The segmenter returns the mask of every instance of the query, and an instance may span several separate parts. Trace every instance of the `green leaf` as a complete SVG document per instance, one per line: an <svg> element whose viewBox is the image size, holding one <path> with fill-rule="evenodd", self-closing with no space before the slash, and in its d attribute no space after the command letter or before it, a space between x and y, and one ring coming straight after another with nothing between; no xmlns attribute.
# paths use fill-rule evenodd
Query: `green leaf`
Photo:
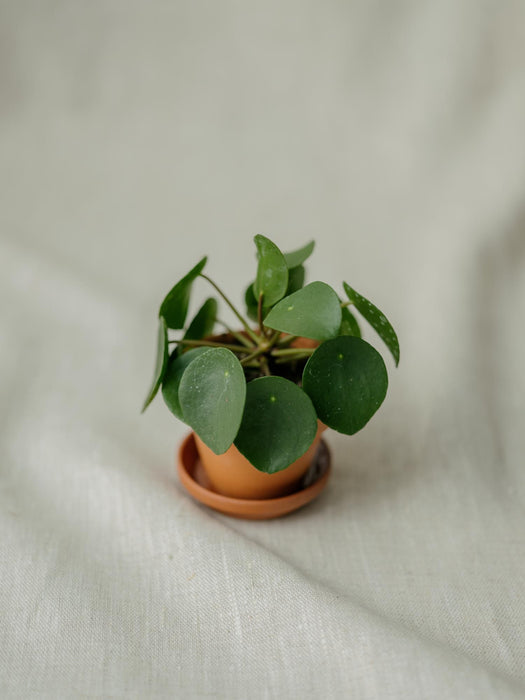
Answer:
<svg viewBox="0 0 525 700"><path fill-rule="evenodd" d="M288 286L286 292L286 296L287 296L302 288L304 284L305 278L305 269L301 264L289 270L289 277Z"/></svg>
<svg viewBox="0 0 525 700"><path fill-rule="evenodd" d="M317 431L317 417L311 401L304 391L292 382L281 377L270 376L256 379L248 383L245 407L241 425L234 444L254 467L264 472L273 473L284 469L306 452L312 443Z"/></svg>
<svg viewBox="0 0 525 700"><path fill-rule="evenodd" d="M142 411L143 413L155 397L157 393L165 373L168 359L168 344L167 329L165 321L162 317L161 319L159 319L156 361L153 380L149 391L143 406Z"/></svg>
<svg viewBox="0 0 525 700"><path fill-rule="evenodd" d="M289 269L295 268L301 265L309 258L313 251L315 246L315 242L313 240L303 247L297 250L288 253L284 253L285 260L287 265Z"/></svg>
<svg viewBox="0 0 525 700"><path fill-rule="evenodd" d="M352 336L361 337L361 331L358 323L356 319L347 307L342 307L342 319L341 326L339 331L339 335L347 335Z"/></svg>
<svg viewBox="0 0 525 700"><path fill-rule="evenodd" d="M333 289L323 282L314 282L286 297L273 307L264 320L264 324L272 329L291 334L319 340L323 340L336 336L339 332L341 324L341 308L339 300Z"/></svg>
<svg viewBox="0 0 525 700"><path fill-rule="evenodd" d="M246 306L247 315L252 321L257 322L258 320L258 308L257 301L255 297L253 289L254 283L251 283L247 288L245 292L244 298Z"/></svg>
<svg viewBox="0 0 525 700"><path fill-rule="evenodd" d="M179 354L178 347L171 355L162 385L162 392L165 403L173 414L182 421L185 421L179 399L179 387L184 373L189 364L199 356L210 349L209 347L198 347Z"/></svg>
<svg viewBox="0 0 525 700"><path fill-rule="evenodd" d="M246 391L246 383L243 369L238 359L230 350L223 348L210 348L190 363L184 372L179 387L178 396L184 419L195 431L207 446L217 454L222 454L231 446L240 426L244 407Z"/></svg>
<svg viewBox="0 0 525 700"><path fill-rule="evenodd" d="M380 310L364 297L358 293L345 282L343 282L343 286L348 298L355 306L361 314L370 324L376 331L388 347L394 358L396 366L399 364L400 354L399 344L397 336L392 326L386 317Z"/></svg>
<svg viewBox="0 0 525 700"><path fill-rule="evenodd" d="M264 295L264 306L271 306L284 296L286 292L288 284L288 268L284 256L277 246L267 238L261 235L256 235L254 239L257 248L258 258L258 265L256 278L253 289L254 295L257 301L261 293Z"/></svg>
<svg viewBox="0 0 525 700"><path fill-rule="evenodd" d="M388 385L388 379L385 364L380 354L370 345L362 339L351 336L341 336L327 341L319 346L308 361L303 372L303 389L311 398L320 420L330 427L339 432L351 435L359 431L370 419L384 400Z"/></svg>
<svg viewBox="0 0 525 700"><path fill-rule="evenodd" d="M301 265L289 270L289 276L288 287L286 293L288 295L302 288L304 284L305 274L305 268ZM258 322L258 305L253 290L253 282L247 288L245 292L244 299L246 306L246 311L249 318L255 322ZM263 306L263 318L267 315L271 307Z"/></svg>
<svg viewBox="0 0 525 700"><path fill-rule="evenodd" d="M184 339L189 340L199 340L211 334L215 324L218 304L216 298L210 297L203 304L191 322L184 335Z"/></svg>
<svg viewBox="0 0 525 700"><path fill-rule="evenodd" d="M168 328L177 329L183 328L187 315L192 284L195 279L202 271L207 261L205 256L193 269L174 286L166 296L160 307L159 316L165 318Z"/></svg>

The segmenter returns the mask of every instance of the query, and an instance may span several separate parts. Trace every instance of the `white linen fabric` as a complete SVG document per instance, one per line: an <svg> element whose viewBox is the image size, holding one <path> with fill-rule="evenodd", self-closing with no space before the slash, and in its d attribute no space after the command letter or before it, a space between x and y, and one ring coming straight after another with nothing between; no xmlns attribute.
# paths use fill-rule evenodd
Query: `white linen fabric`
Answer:
<svg viewBox="0 0 525 700"><path fill-rule="evenodd" d="M508 1L348 2L80 2L7 0L1 4L0 115L0 362L2 426L0 452L0 698L307 698L525 698L525 376L525 5ZM328 433L335 465L329 486L316 502L288 517L260 523L230 519L193 502L176 480L173 452L188 429L173 418L159 397L144 416L138 415L153 364L158 302L171 286L208 252L210 274L238 303L253 273L255 233L265 233L287 251L316 238L308 275L339 287L343 278L384 310L398 331L402 350L399 370L387 359L391 387L384 406L363 431L352 438ZM195 286L194 310L210 291L203 280Z"/></svg>

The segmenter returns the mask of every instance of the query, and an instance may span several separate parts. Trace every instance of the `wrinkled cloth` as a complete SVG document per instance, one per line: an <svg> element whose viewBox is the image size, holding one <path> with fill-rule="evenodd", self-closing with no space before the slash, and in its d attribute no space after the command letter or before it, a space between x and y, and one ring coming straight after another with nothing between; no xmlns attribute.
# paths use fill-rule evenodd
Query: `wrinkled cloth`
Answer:
<svg viewBox="0 0 525 700"><path fill-rule="evenodd" d="M522 3L502 1L270 3L138 2L7 2L2 3L0 79L0 411L0 694L1 698L255 698L507 699L525 697L525 376L525 9ZM175 449L188 430L171 415L160 398L140 417L153 363L158 305L164 294L206 253L208 274L239 304L256 264L252 236L263 232L287 251L316 238L317 248L308 264L309 280L324 280L339 291L343 279L383 309L399 333L402 357L398 370L373 332L364 334L386 357L391 386L384 406L354 438L328 432L334 467L329 484L317 501L284 518L261 523L230 519L194 502L176 479ZM192 312L213 290L200 279L194 286ZM233 321L223 303L220 317Z"/></svg>

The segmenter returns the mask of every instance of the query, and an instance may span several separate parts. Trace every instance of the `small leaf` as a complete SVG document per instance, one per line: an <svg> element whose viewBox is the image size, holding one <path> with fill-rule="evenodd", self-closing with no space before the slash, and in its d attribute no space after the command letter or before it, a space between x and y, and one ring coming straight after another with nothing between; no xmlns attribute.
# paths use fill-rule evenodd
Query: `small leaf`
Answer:
<svg viewBox="0 0 525 700"><path fill-rule="evenodd" d="M246 309L248 317L254 322L258 322L258 305L253 292L253 283L246 289L245 296ZM263 306L263 318L268 312L270 307Z"/></svg>
<svg viewBox="0 0 525 700"><path fill-rule="evenodd" d="M291 334L319 340L323 340L336 336L339 332L341 324L341 308L339 300L333 289L323 282L314 282L286 297L273 307L264 320L264 324L272 329Z"/></svg>
<svg viewBox="0 0 525 700"><path fill-rule="evenodd" d="M162 317L159 321L158 331L157 350L156 363L152 382L150 390L143 405L142 411L143 413L155 397L161 384L165 372L168 359L168 344L167 329L165 321Z"/></svg>
<svg viewBox="0 0 525 700"><path fill-rule="evenodd" d="M342 307L342 319L341 326L339 331L339 335L347 335L352 336L361 337L361 331L358 323L356 319L347 307Z"/></svg>
<svg viewBox="0 0 525 700"><path fill-rule="evenodd" d="M210 297L203 304L191 322L184 335L184 339L189 340L199 340L211 334L215 324L218 304L216 298Z"/></svg>
<svg viewBox="0 0 525 700"><path fill-rule="evenodd" d="M295 268L301 265L309 258L313 251L315 246L315 242L313 240L303 247L297 250L288 253L284 253L285 260L287 265L289 269Z"/></svg>
<svg viewBox="0 0 525 700"><path fill-rule="evenodd" d="M257 322L258 320L258 308L257 301L254 294L253 287L254 283L251 283L247 288L245 292L244 298L246 306L246 311L248 316L252 321Z"/></svg>
<svg viewBox="0 0 525 700"><path fill-rule="evenodd" d="M288 286L286 292L286 296L287 296L302 288L304 284L305 278L305 269L301 264L289 270L289 277Z"/></svg>
<svg viewBox="0 0 525 700"><path fill-rule="evenodd" d="M264 472L274 473L287 467L305 453L312 443L317 431L317 417L311 401L301 388L292 382L281 377L270 376L256 379L248 383L245 407L241 425L234 444L254 467Z"/></svg>
<svg viewBox="0 0 525 700"><path fill-rule="evenodd" d="M330 427L339 432L351 435L359 431L370 419L384 400L388 385L388 379L385 364L380 354L364 340L351 336L341 336L325 342L316 350L306 364L303 374L303 388L312 400L320 420Z"/></svg>
<svg viewBox="0 0 525 700"><path fill-rule="evenodd" d="M289 270L289 276L288 287L286 293L288 295L302 288L304 284L305 274L305 269L301 264L299 266ZM244 298L246 306L246 311L248 316L252 321L257 322L258 320L258 305L253 290L253 282L247 288L245 292ZM271 307L263 306L263 318L267 315Z"/></svg>
<svg viewBox="0 0 525 700"><path fill-rule="evenodd" d="M182 421L185 421L179 399L179 387L184 373L189 364L199 356L210 349L209 347L197 347L179 354L178 347L171 355L162 385L162 392L165 403L173 414Z"/></svg>
<svg viewBox="0 0 525 700"><path fill-rule="evenodd" d="M396 366L399 364L400 354L399 344L397 336L392 326L386 317L380 310L364 297L351 288L346 282L343 282L343 286L348 298L355 306L361 314L373 327L388 347L394 358Z"/></svg>
<svg viewBox="0 0 525 700"><path fill-rule="evenodd" d="M271 306L284 296L286 292L288 284L288 268L284 256L277 246L267 238L261 235L256 235L254 240L257 247L258 257L258 265L256 278L253 288L254 295L257 301L262 292L265 306Z"/></svg>
<svg viewBox="0 0 525 700"><path fill-rule="evenodd" d="M186 319L189 303L192 284L195 279L202 271L207 261L205 256L193 269L174 286L166 296L160 307L159 316L165 318L168 328L177 329L183 328Z"/></svg>
<svg viewBox="0 0 525 700"><path fill-rule="evenodd" d="M246 391L246 383L243 369L239 361L231 351L224 348L210 348L190 363L184 372L179 387L178 396L184 419L195 431L207 446L217 454L222 454L231 446L240 426L243 413Z"/></svg>

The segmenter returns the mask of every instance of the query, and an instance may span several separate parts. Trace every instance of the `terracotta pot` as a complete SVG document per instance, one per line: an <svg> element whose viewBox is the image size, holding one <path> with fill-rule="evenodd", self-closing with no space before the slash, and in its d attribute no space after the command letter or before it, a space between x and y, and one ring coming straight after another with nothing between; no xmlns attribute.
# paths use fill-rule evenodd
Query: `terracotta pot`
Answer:
<svg viewBox="0 0 525 700"><path fill-rule="evenodd" d="M296 461L286 468L274 474L267 474L256 469L233 445L222 455L217 455L195 434L195 441L202 465L213 488L217 493L234 498L247 499L269 499L290 494L298 488L302 479L309 468L319 446L322 434L327 427L318 420L318 430L313 442L309 449Z"/></svg>

